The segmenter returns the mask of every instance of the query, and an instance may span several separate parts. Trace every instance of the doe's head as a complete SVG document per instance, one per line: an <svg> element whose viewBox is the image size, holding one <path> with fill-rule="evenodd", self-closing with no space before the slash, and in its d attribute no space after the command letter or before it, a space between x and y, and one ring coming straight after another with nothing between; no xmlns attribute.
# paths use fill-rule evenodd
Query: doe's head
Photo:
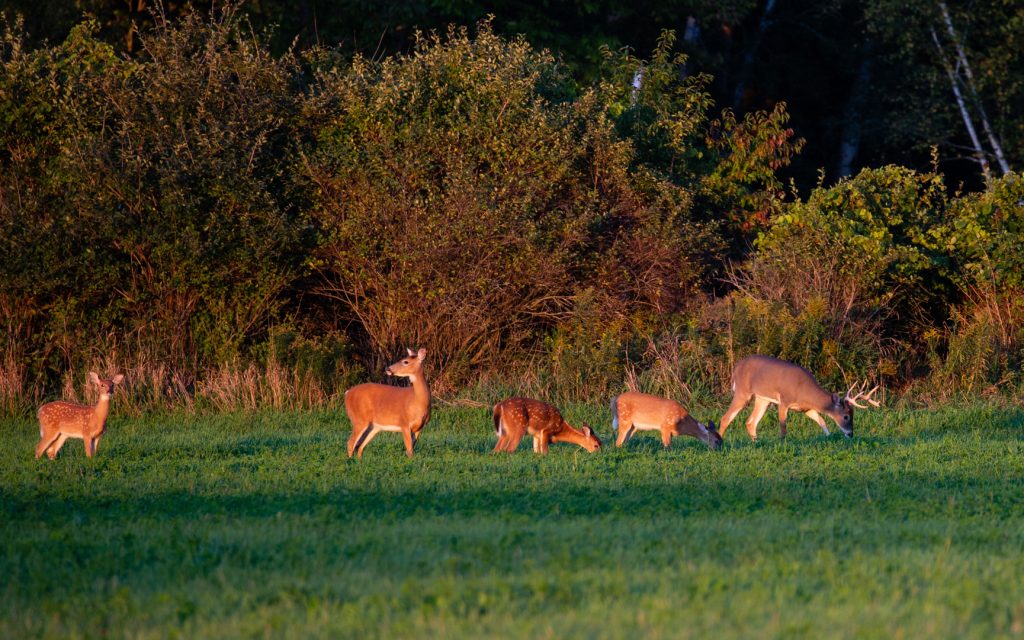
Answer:
<svg viewBox="0 0 1024 640"><path fill-rule="evenodd" d="M427 353L425 348L420 348L417 353L407 348L407 355L385 369L385 374L399 377L411 377L417 375L421 370L423 361Z"/></svg>

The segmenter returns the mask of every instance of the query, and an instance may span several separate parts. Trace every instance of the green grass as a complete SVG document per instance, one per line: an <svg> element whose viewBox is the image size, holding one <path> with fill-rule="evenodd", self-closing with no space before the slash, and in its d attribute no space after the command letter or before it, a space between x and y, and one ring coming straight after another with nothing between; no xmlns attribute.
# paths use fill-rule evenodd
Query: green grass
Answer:
<svg viewBox="0 0 1024 640"><path fill-rule="evenodd" d="M780 443L771 416L761 426L761 443L752 444L738 421L717 454L694 439L678 440L665 452L652 434L636 435L625 450L608 449L594 455L558 444L546 458L532 454L526 441L513 456L490 456L494 439L487 410L437 409L411 461L396 434L380 434L359 463L344 457L348 426L341 413L233 415L114 419L95 459L85 459L81 440L70 441L55 462L32 460L38 429L28 422L0 424L0 637L442 637L909 637L1020 637L1024 630L1024 414L1019 409L974 408L911 412L888 410L859 413L856 439L827 438L805 417L792 418L789 441ZM568 412L571 421L591 419L608 445L611 430L601 409L584 407Z"/></svg>

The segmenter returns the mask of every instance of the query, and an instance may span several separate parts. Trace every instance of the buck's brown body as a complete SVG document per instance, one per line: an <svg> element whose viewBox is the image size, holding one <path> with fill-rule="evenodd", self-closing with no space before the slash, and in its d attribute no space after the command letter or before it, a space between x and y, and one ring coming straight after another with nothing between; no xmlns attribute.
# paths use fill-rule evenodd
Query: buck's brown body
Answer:
<svg viewBox="0 0 1024 640"><path fill-rule="evenodd" d="M695 420L682 405L673 400L637 392L626 392L612 399L611 408L613 430L617 431L616 444L617 448L623 446L635 431L655 430L660 432L663 446L668 449L674 436L691 436L701 440L714 450L720 448L722 439L711 422L706 426Z"/></svg>
<svg viewBox="0 0 1024 640"><path fill-rule="evenodd" d="M739 361L734 368L732 379L733 399L721 422L720 433L723 438L730 423L748 402L753 399L754 405L745 425L752 440L757 439L757 425L771 404L779 405L780 436L785 438L787 434L786 424L789 410L803 412L820 426L827 436L829 432L823 416L831 418L848 438L853 436L853 408L867 408L857 402L862 399L876 407L881 403L871 398L878 386L864 394L866 383L854 394L855 384L843 397L822 388L808 370L795 364L769 356L754 355Z"/></svg>
<svg viewBox="0 0 1024 640"><path fill-rule="evenodd" d="M123 381L123 375L119 374L108 380L102 379L94 372L89 372L89 381L99 388L99 396L96 405L92 406L63 401L50 402L41 406L37 412L40 428L40 440L36 447L35 454L36 460L45 452L52 461L69 438L78 438L83 439L86 455L91 458L95 453L101 438L105 431L106 422L109 412L110 399L116 385Z"/></svg>
<svg viewBox="0 0 1024 640"><path fill-rule="evenodd" d="M401 432L407 456L412 457L419 434L428 422L430 415L430 391L422 371L422 364L426 354L426 349L419 349L418 354L408 349L408 356L389 366L385 371L390 375L410 378L411 387L403 388L383 384L367 383L355 386L345 393L345 407L353 428L348 444L348 456L360 458L366 446L380 432Z"/></svg>
<svg viewBox="0 0 1024 640"><path fill-rule="evenodd" d="M556 408L549 404L528 398L514 397L503 401L494 406L493 413L494 426L499 438L493 452L514 452L525 435L533 436L535 452L545 454L551 442L567 442L576 444L590 452L599 450L602 444L600 440L588 425L584 424L579 431L567 423Z"/></svg>

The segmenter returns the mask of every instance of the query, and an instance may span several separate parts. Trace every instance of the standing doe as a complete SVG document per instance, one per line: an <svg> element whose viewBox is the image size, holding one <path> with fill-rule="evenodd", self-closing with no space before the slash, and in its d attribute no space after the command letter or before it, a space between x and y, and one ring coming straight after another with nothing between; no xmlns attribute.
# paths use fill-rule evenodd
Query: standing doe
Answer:
<svg viewBox="0 0 1024 640"><path fill-rule="evenodd" d="M109 411L110 399L116 385L120 384L124 378L122 374L117 374L111 379L102 379L94 372L90 372L87 379L99 388L99 397L95 407L64 401L56 401L42 405L38 411L41 438L36 447L35 456L37 460L45 451L50 460L54 459L68 438L83 438L86 455L91 458L95 453L104 431Z"/></svg>
<svg viewBox="0 0 1024 640"><path fill-rule="evenodd" d="M383 384L365 383L356 386L345 392L345 405L353 430L348 442L348 456L360 458L365 448L376 435L383 431L402 433L407 456L412 457L419 433L428 422L430 415L430 392L421 367L427 351L422 348L416 353L407 349L408 355L385 369L388 375L410 378L411 387L403 388Z"/></svg>
<svg viewBox="0 0 1024 640"><path fill-rule="evenodd" d="M632 391L613 398L611 402L612 426L617 433L616 446L621 447L626 443L635 431L654 430L660 431L663 447L668 448L671 444L672 437L686 435L702 440L713 450L721 448L722 438L717 432L713 422L704 425L694 419L682 405L672 400Z"/></svg>
<svg viewBox="0 0 1024 640"><path fill-rule="evenodd" d="M721 422L720 433L723 438L726 430L739 411L753 398L755 403L746 424L750 438L757 440L757 425L770 405L776 403L779 407L780 436L785 439L787 432L787 415L790 410L803 412L820 426L826 435L830 434L822 415L830 416L846 437L853 437L853 408L868 408L857 401L862 400L875 407L880 406L880 402L872 398L878 386L865 393L866 381L857 390L857 385L852 386L843 397L823 389L808 370L795 364L768 356L752 355L738 362L734 368L732 379L733 399Z"/></svg>
<svg viewBox="0 0 1024 640"><path fill-rule="evenodd" d="M503 401L494 406L493 418L498 440L493 452L514 452L524 436L528 434L533 437L534 451L545 455L551 442L568 442L576 444L592 453L600 449L602 445L601 441L586 423L578 430L569 425L554 406L540 401L519 397L514 397Z"/></svg>

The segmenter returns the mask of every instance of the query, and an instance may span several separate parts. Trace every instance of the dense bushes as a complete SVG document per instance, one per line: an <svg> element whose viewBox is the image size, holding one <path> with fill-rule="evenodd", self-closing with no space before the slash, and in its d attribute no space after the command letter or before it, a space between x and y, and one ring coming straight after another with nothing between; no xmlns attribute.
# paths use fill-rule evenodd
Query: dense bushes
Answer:
<svg viewBox="0 0 1024 640"><path fill-rule="evenodd" d="M1021 179L1009 175L983 194L952 198L939 176L891 167L870 171L786 205L778 172L800 150L782 106L738 120L727 112L715 117L702 77L683 77L668 33L649 61L605 50L605 76L593 86L577 86L552 55L495 35L487 24L421 37L412 52L380 61L345 61L327 49L270 57L263 41L230 9L212 23L192 18L142 34L142 55L128 61L95 37L96 25L84 22L59 46L25 51L17 25L5 25L0 78L0 309L4 316L0 390L6 412L21 411L61 387L71 396L87 366L125 370L136 405L295 406L325 402L405 346L427 345L436 389L448 394L484 379L561 397L601 397L629 383L670 394L717 393L726 387L730 363L749 352L769 352L803 362L834 384L870 375L898 386L917 379L920 391L986 389L1012 382L1022 360L1020 227L1024 220ZM755 232L754 252L743 252Z"/></svg>

